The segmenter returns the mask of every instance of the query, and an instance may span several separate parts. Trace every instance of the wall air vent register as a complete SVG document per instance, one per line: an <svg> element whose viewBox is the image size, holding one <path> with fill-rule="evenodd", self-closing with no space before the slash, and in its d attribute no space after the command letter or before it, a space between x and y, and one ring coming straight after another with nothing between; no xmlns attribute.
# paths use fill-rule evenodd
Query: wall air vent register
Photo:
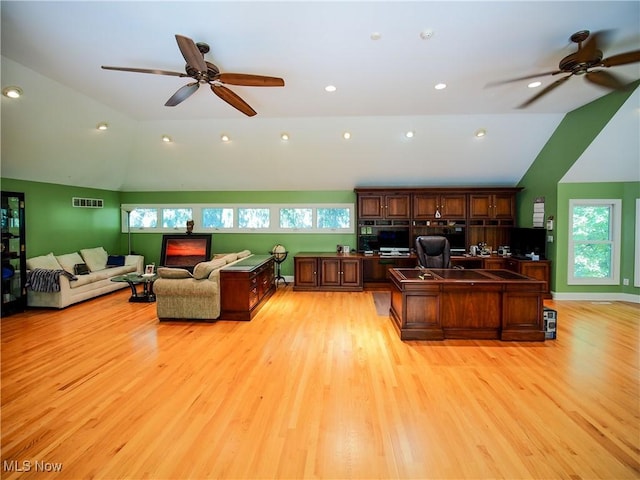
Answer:
<svg viewBox="0 0 640 480"><path fill-rule="evenodd" d="M72 197L72 206L79 208L103 208L104 200L102 199L83 198L79 197Z"/></svg>

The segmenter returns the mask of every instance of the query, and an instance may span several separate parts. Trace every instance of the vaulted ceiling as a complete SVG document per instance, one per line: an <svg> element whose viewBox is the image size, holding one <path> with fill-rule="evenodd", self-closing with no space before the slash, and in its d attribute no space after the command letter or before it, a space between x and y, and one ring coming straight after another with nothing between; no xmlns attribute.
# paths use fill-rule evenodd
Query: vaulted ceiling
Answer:
<svg viewBox="0 0 640 480"><path fill-rule="evenodd" d="M19 101L2 97L2 177L120 190L317 190L350 189L357 185L516 185L566 113L609 93L576 75L525 109L516 107L562 76L550 75L488 87L491 82L556 71L560 60L578 47L568 39L577 30L609 31L604 57L640 49L640 1L499 2L377 1L310 2L306 1L90 2L2 2L2 87L17 85L25 91ZM189 78L103 70L101 65L184 71L184 60L176 42L175 33L211 45L205 59L223 71L283 77L286 87L264 88L226 85L258 112L249 118L214 95L206 85L174 108L163 105ZM579 181L640 181L639 154L640 104L636 91L575 166ZM640 63L609 68L626 83L640 78ZM542 86L535 90L526 87L531 80L541 80ZM100 121L110 124L106 132L95 129ZM479 128L487 131L483 139L473 136ZM170 135L174 142L162 143L162 134ZM435 90L437 83L446 83L447 89ZM330 84L337 88L332 94L324 90ZM283 132L289 133L289 141L280 140Z"/></svg>

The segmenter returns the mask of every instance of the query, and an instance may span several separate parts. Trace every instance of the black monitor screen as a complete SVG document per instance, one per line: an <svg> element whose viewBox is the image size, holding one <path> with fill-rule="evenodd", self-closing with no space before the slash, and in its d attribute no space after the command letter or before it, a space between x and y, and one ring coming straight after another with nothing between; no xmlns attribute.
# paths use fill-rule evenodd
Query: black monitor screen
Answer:
<svg viewBox="0 0 640 480"><path fill-rule="evenodd" d="M542 260L545 258L546 250L546 230L543 228L524 228L518 227L511 230L511 242L510 246L512 255L517 256L522 256L533 253L540 256Z"/></svg>

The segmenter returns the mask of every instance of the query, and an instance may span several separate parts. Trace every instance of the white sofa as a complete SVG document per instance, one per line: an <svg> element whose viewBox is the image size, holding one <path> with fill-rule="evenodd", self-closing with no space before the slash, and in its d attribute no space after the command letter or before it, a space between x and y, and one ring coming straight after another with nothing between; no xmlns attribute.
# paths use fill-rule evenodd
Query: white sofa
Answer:
<svg viewBox="0 0 640 480"><path fill-rule="evenodd" d="M88 266L89 274L74 274L76 280L69 279L64 273L59 276L59 291L35 291L31 288L27 288L27 303L29 307L40 307L63 308L76 303L124 288L130 288L126 282L112 282L111 278L116 276L134 272L143 273L144 267L144 257L140 255L129 255L122 257L109 256L102 246L56 256L52 253L27 259L28 280L31 271L38 269L67 272L73 275L76 265L84 265ZM110 259L118 264L124 263L124 265L111 266L107 264Z"/></svg>

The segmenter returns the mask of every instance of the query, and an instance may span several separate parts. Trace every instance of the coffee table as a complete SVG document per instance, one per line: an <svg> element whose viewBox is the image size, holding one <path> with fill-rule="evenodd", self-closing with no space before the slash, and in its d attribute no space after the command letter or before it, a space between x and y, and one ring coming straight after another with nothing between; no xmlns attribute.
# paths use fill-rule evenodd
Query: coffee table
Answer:
<svg viewBox="0 0 640 480"><path fill-rule="evenodd" d="M153 282L158 278L157 274L149 275L144 275L136 273L127 274L118 276L111 278L111 281L118 282L124 282L128 283L131 289L132 295L129 299L129 302L155 302L156 298L155 294L153 292ZM143 286L142 292L139 292L137 288L138 284Z"/></svg>

